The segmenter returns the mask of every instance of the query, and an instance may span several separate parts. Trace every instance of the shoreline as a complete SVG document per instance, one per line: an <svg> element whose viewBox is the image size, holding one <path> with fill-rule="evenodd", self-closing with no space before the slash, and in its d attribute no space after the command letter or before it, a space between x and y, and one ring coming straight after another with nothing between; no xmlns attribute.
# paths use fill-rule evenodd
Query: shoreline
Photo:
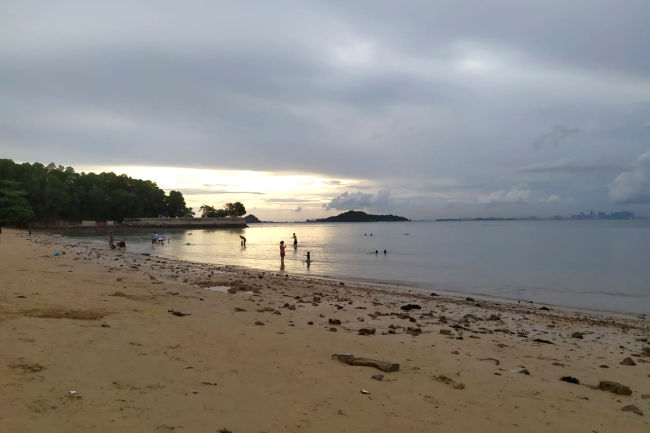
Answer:
<svg viewBox="0 0 650 433"><path fill-rule="evenodd" d="M452 431L475 429L488 432L647 431L650 416L650 349L648 320L596 312L570 312L527 305L382 289L368 284L223 265L212 265L120 251L38 234L29 239L24 232L4 230L0 244L0 378L0 431L200 431L265 432ZM386 373L372 368L346 365L330 358L338 352L400 364L398 371ZM602 381L613 381L631 387L631 395L618 395L597 388ZM208 290L211 286L230 286L232 294ZM580 385L559 380L563 376L579 378ZM623 409L633 404L642 415ZM379 372L385 376L381 382L370 377Z"/></svg>
<svg viewBox="0 0 650 433"><path fill-rule="evenodd" d="M539 302L526 299L518 299L480 293L469 290L465 292L441 289L434 289L406 281L383 281L366 278L340 277L325 275L313 275L302 272L290 273L295 276L322 281L330 280L365 286L371 286L400 293L418 292L427 295L433 293L453 298L464 298L471 297L490 302L522 305L553 308L567 312L576 312L588 314L601 314L631 318L637 318L644 319L648 317L646 313L619 311L591 308L584 308L548 302ZM213 266L229 267L244 270L275 273L280 272L252 266L238 265L231 265L224 263L214 263L189 261L176 257L168 257L160 255L153 255L164 259ZM104 244L94 241L87 241L76 239L66 239L66 234L55 234L43 229L42 235L55 237L60 235L64 236L64 240L75 243L85 243L101 249L99 246Z"/></svg>

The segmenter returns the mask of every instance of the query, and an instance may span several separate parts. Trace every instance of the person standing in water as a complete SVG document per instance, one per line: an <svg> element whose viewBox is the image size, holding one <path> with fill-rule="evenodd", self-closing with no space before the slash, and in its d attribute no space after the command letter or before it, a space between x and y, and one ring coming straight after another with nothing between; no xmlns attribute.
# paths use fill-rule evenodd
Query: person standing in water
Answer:
<svg viewBox="0 0 650 433"><path fill-rule="evenodd" d="M284 270L285 266L284 263L285 251L286 247L283 240L280 243L280 248L281 266L280 270Z"/></svg>
<svg viewBox="0 0 650 433"><path fill-rule="evenodd" d="M239 236L241 240L241 245L242 247L246 247L246 238L244 236L240 235Z"/></svg>
<svg viewBox="0 0 650 433"><path fill-rule="evenodd" d="M297 238L295 233L293 233L293 244L294 248L297 248L298 243Z"/></svg>

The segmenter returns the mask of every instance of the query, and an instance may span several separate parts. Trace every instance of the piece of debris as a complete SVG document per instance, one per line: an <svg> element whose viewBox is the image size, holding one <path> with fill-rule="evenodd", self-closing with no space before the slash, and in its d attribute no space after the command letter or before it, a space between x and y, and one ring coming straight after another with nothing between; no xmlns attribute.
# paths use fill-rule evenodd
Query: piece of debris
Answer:
<svg viewBox="0 0 650 433"><path fill-rule="evenodd" d="M442 335L451 335L452 333L452 331L448 329L442 329L438 332Z"/></svg>
<svg viewBox="0 0 650 433"><path fill-rule="evenodd" d="M461 390L465 389L465 385L462 383L455 382L454 380L444 375L439 375L433 378L435 379L435 380L444 384L452 386L454 389Z"/></svg>
<svg viewBox="0 0 650 433"><path fill-rule="evenodd" d="M369 358L355 357L354 355L340 354L333 354L331 358L352 366L360 366L373 367L385 372L393 372L399 370L399 364L385 361L371 359Z"/></svg>
<svg viewBox="0 0 650 433"><path fill-rule="evenodd" d="M373 335L376 333L376 329L374 328L362 328L358 330L358 334L361 335Z"/></svg>
<svg viewBox="0 0 650 433"><path fill-rule="evenodd" d="M554 343L548 340L543 339L539 338L537 338L533 340L534 342L548 344L554 344Z"/></svg>
<svg viewBox="0 0 650 433"><path fill-rule="evenodd" d="M370 394L370 392L364 389L361 389L361 393L364 394Z"/></svg>
<svg viewBox="0 0 650 433"><path fill-rule="evenodd" d="M258 326L263 326L266 324L263 322L258 320L258 322L257 320L254 324Z"/></svg>
<svg viewBox="0 0 650 433"><path fill-rule="evenodd" d="M383 380L384 376L383 374L374 374L376 375L372 375L371 378L375 380L379 381Z"/></svg>
<svg viewBox="0 0 650 433"><path fill-rule="evenodd" d="M479 358L479 361L492 361L494 362L496 366L498 366L500 365L500 361L498 359L494 358Z"/></svg>
<svg viewBox="0 0 650 433"><path fill-rule="evenodd" d="M629 387L616 382L610 381L600 381L598 386L599 390L608 391L618 395L631 395L632 391Z"/></svg>
<svg viewBox="0 0 650 433"><path fill-rule="evenodd" d="M338 319L331 319L331 317L328 321L329 324L332 325L341 325L341 321Z"/></svg>
<svg viewBox="0 0 650 433"><path fill-rule="evenodd" d="M33 364L25 363L19 363L21 364L15 363L17 364L13 364L7 365L11 368L18 368L32 373L39 372L45 369L45 367L37 363L31 363Z"/></svg>
<svg viewBox="0 0 650 433"><path fill-rule="evenodd" d="M522 373L526 375L530 375L530 373L526 368L522 367L519 368L511 369L510 372L518 373Z"/></svg>
<svg viewBox="0 0 650 433"><path fill-rule="evenodd" d="M179 317L183 317L192 314L190 313L186 313L179 311L171 309L170 309L167 311L174 315Z"/></svg>
<svg viewBox="0 0 650 433"><path fill-rule="evenodd" d="M620 362L620 365L635 366L637 365L634 360L630 357L626 357L623 361Z"/></svg>
<svg viewBox="0 0 650 433"><path fill-rule="evenodd" d="M407 327L407 329L405 332L413 336L418 336L422 333L422 329L420 328L411 327Z"/></svg>
<svg viewBox="0 0 650 433"><path fill-rule="evenodd" d="M421 309L421 306L417 304L407 304L407 305L400 306L401 310L408 311L417 309L417 310Z"/></svg>
<svg viewBox="0 0 650 433"><path fill-rule="evenodd" d="M564 376L559 380L574 384L580 384L580 382L577 378L570 376Z"/></svg>
<svg viewBox="0 0 650 433"><path fill-rule="evenodd" d="M571 333L571 338L582 339L583 339L584 335L582 332L576 332L578 331Z"/></svg>
<svg viewBox="0 0 650 433"><path fill-rule="evenodd" d="M627 405L621 408L622 411L629 411L641 416L643 416L643 413L639 408L632 404L628 405Z"/></svg>

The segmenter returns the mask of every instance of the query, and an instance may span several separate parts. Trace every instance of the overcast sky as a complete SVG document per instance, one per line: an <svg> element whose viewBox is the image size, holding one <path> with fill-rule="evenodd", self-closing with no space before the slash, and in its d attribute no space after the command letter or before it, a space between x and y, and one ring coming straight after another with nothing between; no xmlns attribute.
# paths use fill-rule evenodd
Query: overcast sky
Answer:
<svg viewBox="0 0 650 433"><path fill-rule="evenodd" d="M299 220L355 208L419 218L463 216L510 216L567 214L584 210L630 210L650 216L650 4L647 0L495 1L202 1L19 1L4 1L0 18L0 157L100 170L118 168L129 173L147 173L164 188L179 188L194 206L209 198L216 203L239 199L266 219Z"/></svg>

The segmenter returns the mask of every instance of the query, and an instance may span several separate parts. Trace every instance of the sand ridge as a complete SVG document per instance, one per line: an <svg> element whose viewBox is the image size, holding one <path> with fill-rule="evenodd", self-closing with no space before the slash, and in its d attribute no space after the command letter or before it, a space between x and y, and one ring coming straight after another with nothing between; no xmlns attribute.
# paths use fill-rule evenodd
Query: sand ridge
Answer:
<svg viewBox="0 0 650 433"><path fill-rule="evenodd" d="M411 432L479 430L489 432L648 431L650 415L650 356L649 321L644 317L561 311L551 308L391 290L361 283L302 277L284 273L179 261L119 251L41 234L28 238L24 232L4 229L0 251L0 432L82 431L191 432L227 430L234 432ZM347 354L400 364L397 372L383 372L371 367L351 366L331 358L333 354ZM601 381L613 381L631 387L632 395L620 395L596 388ZM213 292L206 287L229 286L232 293ZM579 379L580 385L560 380L568 376ZM622 408L634 405L643 415ZM371 377L383 373L381 382Z"/></svg>

